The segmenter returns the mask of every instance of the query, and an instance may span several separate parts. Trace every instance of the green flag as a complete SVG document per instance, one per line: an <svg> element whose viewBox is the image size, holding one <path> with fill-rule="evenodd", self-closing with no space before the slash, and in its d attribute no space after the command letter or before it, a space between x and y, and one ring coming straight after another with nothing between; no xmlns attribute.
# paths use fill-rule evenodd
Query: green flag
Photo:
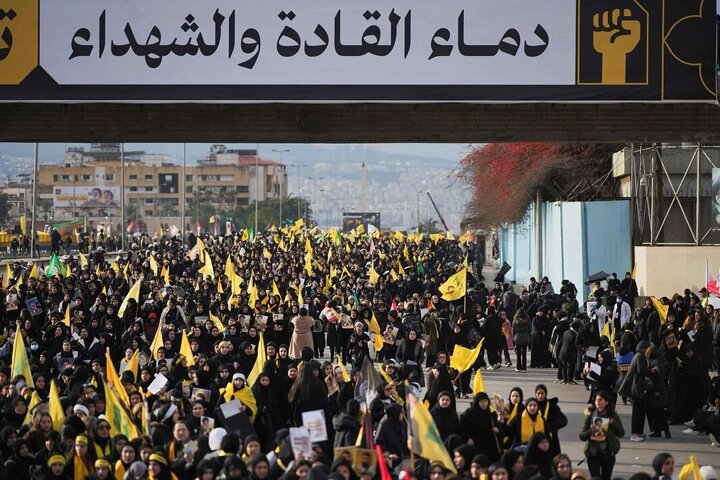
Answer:
<svg viewBox="0 0 720 480"><path fill-rule="evenodd" d="M422 262L418 262L416 266L416 271L419 275L423 275L424 277L425 273L424 265Z"/></svg>
<svg viewBox="0 0 720 480"><path fill-rule="evenodd" d="M54 276L59 274L64 276L65 274L63 265L55 253L52 253L47 269L45 271L47 277L51 278Z"/></svg>
<svg viewBox="0 0 720 480"><path fill-rule="evenodd" d="M253 225L252 227L251 225L248 229L249 242L252 243L254 242L255 238L255 233Z"/></svg>

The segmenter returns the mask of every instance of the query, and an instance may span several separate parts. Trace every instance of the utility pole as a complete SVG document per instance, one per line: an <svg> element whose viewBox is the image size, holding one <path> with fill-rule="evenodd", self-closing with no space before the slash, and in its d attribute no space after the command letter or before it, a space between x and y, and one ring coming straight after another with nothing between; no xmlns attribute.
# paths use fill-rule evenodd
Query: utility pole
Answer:
<svg viewBox="0 0 720 480"><path fill-rule="evenodd" d="M33 174L32 197L32 211L30 235L31 241L31 258L35 258L36 246L36 234L37 192L38 168L38 143L36 142L34 146Z"/></svg>
<svg viewBox="0 0 720 480"><path fill-rule="evenodd" d="M185 234L186 212L186 143L183 143L183 160L181 172L182 178L181 204L182 202L181 211L181 241L184 245Z"/></svg>
<svg viewBox="0 0 720 480"><path fill-rule="evenodd" d="M121 210L121 229L120 233L121 239L121 247L124 251L126 246L125 237L126 230L125 221L125 182L124 147L124 143L121 143L120 159L121 163L121 200L120 204Z"/></svg>

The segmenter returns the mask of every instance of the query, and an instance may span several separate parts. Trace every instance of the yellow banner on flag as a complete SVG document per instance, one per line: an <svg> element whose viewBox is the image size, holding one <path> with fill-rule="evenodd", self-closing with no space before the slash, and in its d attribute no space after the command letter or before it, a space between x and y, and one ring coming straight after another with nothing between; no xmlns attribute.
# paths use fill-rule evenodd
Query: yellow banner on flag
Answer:
<svg viewBox="0 0 720 480"><path fill-rule="evenodd" d="M450 358L450 367L456 370L460 373L472 368L478 357L482 348L484 341L484 337L473 350L472 349L456 345Z"/></svg>
<svg viewBox="0 0 720 480"><path fill-rule="evenodd" d="M50 386L48 408L49 413L52 419L53 426L53 430L60 432L65 419L64 410L62 406L57 385L54 379L53 379Z"/></svg>
<svg viewBox="0 0 720 480"><path fill-rule="evenodd" d="M25 382L30 388L34 388L34 384L32 374L27 355L24 338L23 338L18 322L18 327L16 331L15 340L13 344L10 379L14 378L17 375L21 375L25 378Z"/></svg>
<svg viewBox="0 0 720 480"><path fill-rule="evenodd" d="M447 281L440 286L439 289L442 294L442 298L447 301L457 300L465 296L466 292L467 276L467 268L463 267L461 270L449 277Z"/></svg>
<svg viewBox="0 0 720 480"><path fill-rule="evenodd" d="M458 473L440 435L436 425L426 406L412 393L408 393L407 396L409 411L408 419L411 433L413 450L422 457L432 462L439 462L448 470L454 473Z"/></svg>

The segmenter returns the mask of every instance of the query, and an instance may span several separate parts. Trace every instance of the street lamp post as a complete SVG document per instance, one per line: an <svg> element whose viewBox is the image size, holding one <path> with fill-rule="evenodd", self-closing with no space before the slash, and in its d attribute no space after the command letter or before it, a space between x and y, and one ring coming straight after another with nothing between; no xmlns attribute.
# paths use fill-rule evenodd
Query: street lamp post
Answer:
<svg viewBox="0 0 720 480"><path fill-rule="evenodd" d="M282 228L283 218L283 212L282 205L283 199L282 184L278 180L279 200L279 228ZM283 154L292 151L289 149L272 149L272 152L279 153L281 158L281 162L284 168L284 163L282 162L283 158Z"/></svg>

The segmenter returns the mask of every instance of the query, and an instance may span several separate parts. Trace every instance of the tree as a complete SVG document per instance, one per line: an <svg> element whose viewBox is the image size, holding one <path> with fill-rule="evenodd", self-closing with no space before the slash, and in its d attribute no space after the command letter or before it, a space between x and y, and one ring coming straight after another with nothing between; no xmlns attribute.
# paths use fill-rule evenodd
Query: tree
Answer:
<svg viewBox="0 0 720 480"><path fill-rule="evenodd" d="M458 176L471 187L472 197L467 207L468 225L477 228L485 228L522 221L529 206L540 190L544 199L553 201L584 200L613 197L615 193L615 185L610 173L612 153L622 148L622 145L614 145L527 143L509 143L505 144L487 144L473 149L461 162Z"/></svg>
<svg viewBox="0 0 720 480"><path fill-rule="evenodd" d="M428 218L423 221L419 224L418 229L419 233L429 234L433 234L442 232L442 231L438 224L438 221L433 219Z"/></svg>
<svg viewBox="0 0 720 480"><path fill-rule="evenodd" d="M2 193L0 196L0 224L5 225L10 218L10 212L11 206L9 202L9 195Z"/></svg>
<svg viewBox="0 0 720 480"><path fill-rule="evenodd" d="M275 198L262 201L258 203L258 219L257 223L260 230L272 226L285 226L291 224L297 220L299 210L301 218L305 218L307 223L312 223L312 211L309 207L309 202L305 199L301 197L285 197L282 201L282 220L280 217L280 199ZM239 207L233 210L230 214L235 224L239 228L254 227L255 223L255 205L254 203L247 206Z"/></svg>
<svg viewBox="0 0 720 480"><path fill-rule="evenodd" d="M53 203L52 199L48 198L39 198L37 204L38 208L42 213L44 222L48 222L52 209Z"/></svg>

